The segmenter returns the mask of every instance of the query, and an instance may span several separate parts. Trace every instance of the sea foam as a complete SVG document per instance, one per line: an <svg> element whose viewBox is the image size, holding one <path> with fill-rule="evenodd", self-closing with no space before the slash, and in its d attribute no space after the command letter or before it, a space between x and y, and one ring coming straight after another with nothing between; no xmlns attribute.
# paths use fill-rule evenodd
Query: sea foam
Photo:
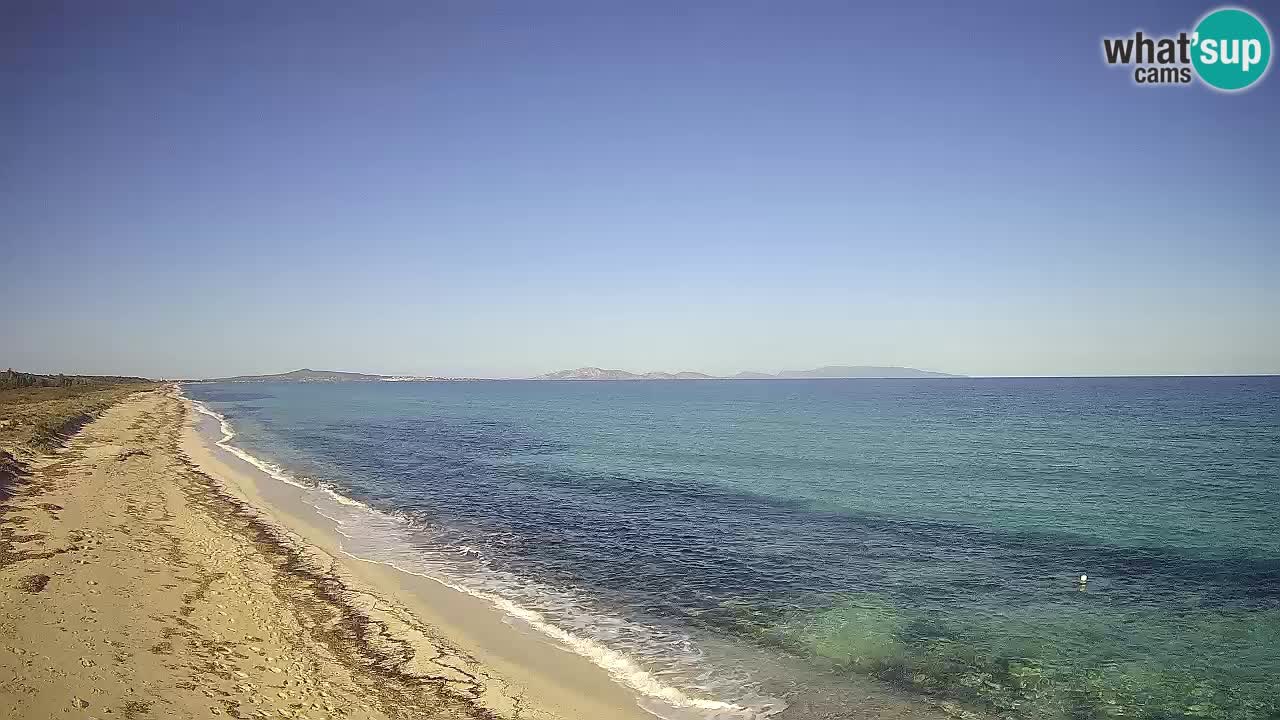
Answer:
<svg viewBox="0 0 1280 720"><path fill-rule="evenodd" d="M463 542L439 541L444 532L417 524L405 514L384 512L339 492L334 486L297 477L278 464L260 458L231 443L237 434L227 418L199 401L187 398L196 411L215 420L222 436L214 444L275 480L299 489L318 514L332 522L345 541L340 551L356 560L388 566L478 598L500 610L511 621L542 634L606 671L615 681L637 693L639 707L665 720L764 720L784 710L786 702L757 693L749 679L711 670L696 643L684 633L640 625L603 612L564 590L489 567L483 552ZM735 697L733 701L704 696L717 689ZM663 680L667 678L680 678L685 689Z"/></svg>

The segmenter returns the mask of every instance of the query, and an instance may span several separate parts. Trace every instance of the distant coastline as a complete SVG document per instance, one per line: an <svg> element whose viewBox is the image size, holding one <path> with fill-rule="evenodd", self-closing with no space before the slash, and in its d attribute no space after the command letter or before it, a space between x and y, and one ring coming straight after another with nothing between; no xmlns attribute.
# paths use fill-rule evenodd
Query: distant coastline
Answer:
<svg viewBox="0 0 1280 720"><path fill-rule="evenodd" d="M1280 377L1277 372L1239 373L1123 374L1107 375L967 375L892 366L827 366L806 370L786 370L776 373L745 371L726 376L719 376L693 371L672 372L658 371L641 373L589 366L546 373L530 377L494 377L391 375L305 369L273 374L247 375L213 378L167 378L162 382L191 383L252 383L265 382L320 383L425 382L536 381L662 381L685 380L782 380L805 379L911 379L1022 380L1078 379L1269 377ZM134 380L130 378L106 378L94 376L96 382ZM91 376L63 376L77 381ZM60 375L35 376L56 380Z"/></svg>
<svg viewBox="0 0 1280 720"><path fill-rule="evenodd" d="M338 371L314 370L307 368L277 374L243 375L219 378L180 380L193 383L232 382L243 383L266 382L333 383L364 382L426 382L524 379L543 381L551 380L590 381L721 380L806 379L839 379L944 378L964 378L968 376L893 366L827 366L806 370L785 370L774 374L761 372L745 371L729 376L718 376L692 371L669 372L657 371L638 373L622 370L588 366L546 373L528 378L490 378L390 375L383 375Z"/></svg>
<svg viewBox="0 0 1280 720"><path fill-rule="evenodd" d="M856 378L873 379L908 378L962 378L967 376L895 366L860 366L826 366L805 370L784 370L775 374L752 371L745 371L729 376L715 376L694 371L633 373L623 370L586 367L558 371L537 376L531 379L544 380L609 381L614 380L755 380L778 379L851 379Z"/></svg>
<svg viewBox="0 0 1280 720"><path fill-rule="evenodd" d="M265 382L335 383L364 382L448 381L471 380L475 378L463 378L427 376L382 375L337 371L326 371L306 368L283 373L258 375L245 375L217 378L179 380L184 383L211 383L220 382L224 383L237 382L242 383Z"/></svg>

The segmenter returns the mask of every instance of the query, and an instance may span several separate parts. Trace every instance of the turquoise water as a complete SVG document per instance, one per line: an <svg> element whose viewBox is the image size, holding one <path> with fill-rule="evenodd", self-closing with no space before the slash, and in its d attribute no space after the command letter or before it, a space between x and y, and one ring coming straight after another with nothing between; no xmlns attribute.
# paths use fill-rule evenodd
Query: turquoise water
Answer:
<svg viewBox="0 0 1280 720"><path fill-rule="evenodd" d="M1150 378L1146 379L709 381L584 383L526 382L188 385L185 392L227 418L241 448L282 465L294 480L326 486L369 507L337 503L319 509L343 522L353 552L515 602L574 635L631 658L649 679L678 689L683 698L720 701L677 709L718 717L842 718L851 701L841 685L867 682L989 716L1016 718L1277 718L1280 714L1280 386L1278 378Z"/></svg>

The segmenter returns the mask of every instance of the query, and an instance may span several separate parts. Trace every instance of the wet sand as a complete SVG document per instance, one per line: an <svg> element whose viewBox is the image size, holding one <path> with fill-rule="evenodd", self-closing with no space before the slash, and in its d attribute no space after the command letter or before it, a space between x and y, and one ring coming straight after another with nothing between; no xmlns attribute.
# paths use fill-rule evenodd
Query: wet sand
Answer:
<svg viewBox="0 0 1280 720"><path fill-rule="evenodd" d="M650 718L632 695L591 662L513 624L488 604L425 579L342 555L337 536L290 496L291 487L254 476L254 468L217 448L196 431L194 415L184 400L166 390L135 395L90 423L63 448L35 461L0 513L0 716L28 718L270 717L317 718Z"/></svg>

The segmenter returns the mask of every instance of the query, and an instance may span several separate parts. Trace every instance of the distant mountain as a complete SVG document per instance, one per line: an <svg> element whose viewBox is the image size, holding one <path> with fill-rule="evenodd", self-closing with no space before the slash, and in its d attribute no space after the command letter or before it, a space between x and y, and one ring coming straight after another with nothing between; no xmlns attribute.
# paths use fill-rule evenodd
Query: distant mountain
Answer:
<svg viewBox="0 0 1280 720"><path fill-rule="evenodd" d="M963 377L963 376L904 367L880 366L826 366L808 370L786 370L778 373L776 377L781 378L893 378Z"/></svg>
<svg viewBox="0 0 1280 720"><path fill-rule="evenodd" d="M664 372L633 373L627 371L594 367L582 367L574 369L557 371L537 376L532 379L539 380L575 380L594 381L617 380L678 380L701 379L714 379L712 375L688 371L674 373Z"/></svg>
<svg viewBox="0 0 1280 720"><path fill-rule="evenodd" d="M542 380L623 380L640 379L637 374L619 370L607 370L595 367L583 367L578 369L556 371L536 376L531 379Z"/></svg>
<svg viewBox="0 0 1280 720"><path fill-rule="evenodd" d="M380 381L382 376L358 373L333 371L319 371L305 368L289 372L275 374L257 375L248 375L211 379L208 382L346 382L367 382Z"/></svg>
<svg viewBox="0 0 1280 720"><path fill-rule="evenodd" d="M536 376L535 380L581 380L585 381L614 380L664 380L687 379L796 379L811 378L927 378L964 377L957 375L900 367L868 366L827 366L808 370L788 370L775 374L747 371L725 378L689 371L675 373L661 372L634 373L622 370L587 367L559 371Z"/></svg>
<svg viewBox="0 0 1280 720"><path fill-rule="evenodd" d="M683 371L674 374L674 379L694 379L698 380L703 379L714 379L714 376L694 371Z"/></svg>
<svg viewBox="0 0 1280 720"><path fill-rule="evenodd" d="M200 382L298 382L329 383L395 381L431 380L443 379L432 377L388 376L336 371L320 371L309 369L301 369L284 373L264 375L249 375L205 380Z"/></svg>
<svg viewBox="0 0 1280 720"><path fill-rule="evenodd" d="M548 373L531 378L537 380L612 381L621 380L707 380L714 379L737 380L767 379L840 378L944 378L965 376L900 367L866 366L826 366L809 370L789 370L774 374L746 371L727 377L720 377L693 371L670 372L662 371L635 373L623 370L594 367L582 367ZM335 371L320 371L309 369L302 369L289 372L265 375L248 375L189 382L278 382L323 383L415 381L474 380L474 378L391 376Z"/></svg>

